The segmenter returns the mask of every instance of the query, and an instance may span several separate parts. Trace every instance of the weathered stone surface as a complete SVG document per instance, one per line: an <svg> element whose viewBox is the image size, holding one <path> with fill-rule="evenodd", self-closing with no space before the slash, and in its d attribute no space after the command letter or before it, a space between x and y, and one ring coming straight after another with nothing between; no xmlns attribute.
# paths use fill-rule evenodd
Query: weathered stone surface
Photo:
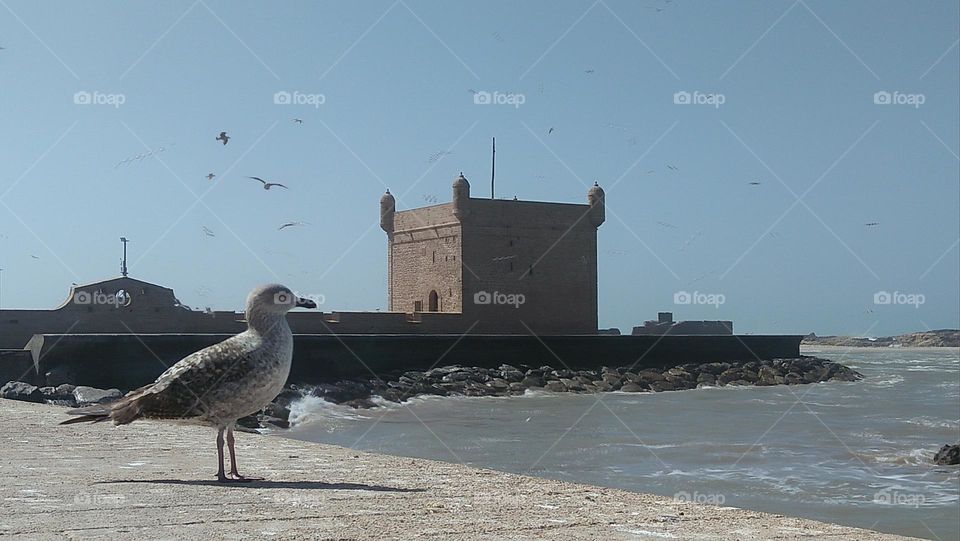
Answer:
<svg viewBox="0 0 960 541"><path fill-rule="evenodd" d="M566 392L567 390L566 386L560 381L553 380L555 381L550 381L545 384L545 389L552 392Z"/></svg>
<svg viewBox="0 0 960 541"><path fill-rule="evenodd" d="M907 541L902 537L743 509L703 505L674 498L472 468L453 463L370 453L342 447L246 433L236 434L240 472L267 480L237 485L218 485L211 476L215 463L214 429L149 421L114 427L106 423L59 425L66 417L62 407L4 401L0 425L5 473L0 489L4 539L173 539L187 541L266 538L288 540L311 539L352 539L370 541L409 539L472 541L491 540L586 541L611 539L736 540L812 540ZM679 489L694 491L695 482Z"/></svg>
<svg viewBox="0 0 960 541"><path fill-rule="evenodd" d="M644 387L639 384L631 382L623 385L620 389L620 391L625 392L642 392L646 390Z"/></svg>

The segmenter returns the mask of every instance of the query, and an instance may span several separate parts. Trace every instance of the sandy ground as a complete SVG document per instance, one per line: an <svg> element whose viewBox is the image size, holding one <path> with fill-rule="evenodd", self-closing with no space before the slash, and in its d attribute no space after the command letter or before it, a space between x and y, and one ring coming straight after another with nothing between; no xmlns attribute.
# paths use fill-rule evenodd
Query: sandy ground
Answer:
<svg viewBox="0 0 960 541"><path fill-rule="evenodd" d="M906 538L812 521L744 510L678 502L664 497L515 475L432 461L358 452L340 447L248 434L237 435L240 472L266 478L249 484L218 484L213 477L216 469L215 431L208 428L145 422L117 428L107 424L57 426L66 416L60 407L0 400L0 473L1 477L0 536L27 539L326 539L330 540L409 539L477 540L561 539L565 540L712 539L832 539L889 540Z"/></svg>

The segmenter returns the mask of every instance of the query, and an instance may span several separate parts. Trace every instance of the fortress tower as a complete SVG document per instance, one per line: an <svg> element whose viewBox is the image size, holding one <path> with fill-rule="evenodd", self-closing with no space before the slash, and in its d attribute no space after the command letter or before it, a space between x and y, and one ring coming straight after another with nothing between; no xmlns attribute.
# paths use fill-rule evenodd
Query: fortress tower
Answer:
<svg viewBox="0 0 960 541"><path fill-rule="evenodd" d="M390 311L462 313L464 329L474 333L557 334L592 334L597 332L597 229L605 220L605 194L596 183L588 192L587 204L578 204L471 198L469 181L462 174L453 181L452 202L397 212L394 197L387 191L380 200L380 223L388 238L388 291Z"/></svg>

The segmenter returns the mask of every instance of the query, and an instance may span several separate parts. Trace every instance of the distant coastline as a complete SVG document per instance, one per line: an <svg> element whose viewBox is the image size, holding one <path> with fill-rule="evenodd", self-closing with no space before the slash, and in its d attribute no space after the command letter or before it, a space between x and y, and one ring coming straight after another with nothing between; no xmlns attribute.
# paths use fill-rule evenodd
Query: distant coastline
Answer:
<svg viewBox="0 0 960 541"><path fill-rule="evenodd" d="M845 346L850 347L960 347L960 330L952 329L936 330L908 333L895 336L877 337L825 336L818 336L813 333L803 338L801 345Z"/></svg>

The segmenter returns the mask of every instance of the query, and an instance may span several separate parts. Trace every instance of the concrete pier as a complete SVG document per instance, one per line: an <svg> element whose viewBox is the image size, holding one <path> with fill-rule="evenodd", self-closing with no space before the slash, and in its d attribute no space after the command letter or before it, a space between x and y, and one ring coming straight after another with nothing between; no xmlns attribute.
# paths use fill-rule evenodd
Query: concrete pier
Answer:
<svg viewBox="0 0 960 541"><path fill-rule="evenodd" d="M870 541L907 538L766 513L680 502L664 497L515 475L439 462L358 452L340 447L295 441L273 436L238 434L237 449L241 473L268 479L247 484L221 485L215 481L216 458L214 429L144 421L118 428L107 424L58 426L67 417L60 407L0 400L0 477L0 535L16 539L306 539L566 540L709 539L853 539Z"/></svg>

